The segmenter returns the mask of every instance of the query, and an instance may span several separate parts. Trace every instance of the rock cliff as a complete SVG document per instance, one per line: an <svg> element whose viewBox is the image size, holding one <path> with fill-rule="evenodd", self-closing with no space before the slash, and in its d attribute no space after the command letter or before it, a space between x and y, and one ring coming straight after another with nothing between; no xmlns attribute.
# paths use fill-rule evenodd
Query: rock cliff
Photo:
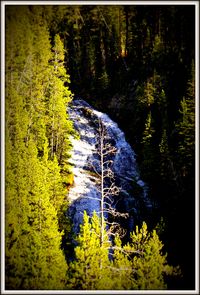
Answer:
<svg viewBox="0 0 200 295"><path fill-rule="evenodd" d="M119 129L118 125L110 119L107 115L92 108L88 103L83 100L74 100L69 109L69 115L80 137L79 139L71 138L73 149L71 160L74 176L74 183L69 192L69 199L70 205L68 213L72 219L74 227L74 231L78 232L80 223L85 209L90 216L95 209L97 213L100 209L100 200L101 194L98 189L98 177L96 171L100 171L100 162L97 155L99 132L99 121L101 121L107 135L107 143L116 148L116 153L110 157L112 158L112 170L114 174L115 184L120 188L120 192L114 201L114 206L121 212L128 212L129 216L126 226L129 231L133 229L134 222L139 216L143 207L150 209L151 205L147 192L148 190L145 184L140 178L139 170L137 165L135 153L125 138L123 131Z"/></svg>

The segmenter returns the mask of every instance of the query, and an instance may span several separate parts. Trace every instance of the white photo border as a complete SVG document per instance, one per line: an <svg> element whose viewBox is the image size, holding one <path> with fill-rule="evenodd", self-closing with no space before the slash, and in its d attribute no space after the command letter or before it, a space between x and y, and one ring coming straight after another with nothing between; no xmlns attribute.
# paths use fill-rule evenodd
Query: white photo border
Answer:
<svg viewBox="0 0 200 295"><path fill-rule="evenodd" d="M2 1L1 4L1 294L199 294L199 218L199 50L199 1L121 1L78 1L73 1ZM195 290L147 290L143 291L135 290L129 291L107 290L103 291L75 290L63 291L65 290L15 290L5 290L5 244L5 187L5 75L5 18L5 5L194 5L195 7L195 258Z"/></svg>

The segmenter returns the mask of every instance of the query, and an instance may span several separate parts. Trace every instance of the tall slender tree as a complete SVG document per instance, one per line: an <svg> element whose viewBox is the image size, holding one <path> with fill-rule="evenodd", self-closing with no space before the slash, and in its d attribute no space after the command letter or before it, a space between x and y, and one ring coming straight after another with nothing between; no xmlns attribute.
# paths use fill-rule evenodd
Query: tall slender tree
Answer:
<svg viewBox="0 0 200 295"><path fill-rule="evenodd" d="M180 111L181 117L177 125L178 132L180 137L179 146L179 151L181 159L180 167L182 172L181 173L183 177L191 173L195 173L191 170L194 169L195 149L195 92L194 69L194 63L192 63L191 69L191 73L190 78L187 83L187 92L185 97L181 100Z"/></svg>

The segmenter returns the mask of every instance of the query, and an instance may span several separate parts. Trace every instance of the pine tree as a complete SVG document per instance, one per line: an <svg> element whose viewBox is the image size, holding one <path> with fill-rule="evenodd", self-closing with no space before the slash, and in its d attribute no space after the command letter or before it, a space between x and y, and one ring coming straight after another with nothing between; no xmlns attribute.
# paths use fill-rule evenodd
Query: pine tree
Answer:
<svg viewBox="0 0 200 295"><path fill-rule="evenodd" d="M50 160L45 163L47 163L48 171L48 182L50 185L50 192L51 196L50 199L52 204L58 213L60 211L61 207L63 204L66 194L66 188L63 187L62 178L60 172L60 168L56 157L54 157L54 158L52 161Z"/></svg>
<svg viewBox="0 0 200 295"><path fill-rule="evenodd" d="M49 161L48 140L46 134L47 123L46 110L46 105L51 69L48 62L51 56L49 35L39 7L32 8L23 6L17 8L17 13L13 7L8 7L6 18L6 46L7 50L6 61L6 225L5 249L6 253L5 277L7 289L63 289L65 285L67 266L61 247L62 235L58 225L58 213L63 203L63 185L57 160ZM63 119L67 116L62 113Z"/></svg>
<svg viewBox="0 0 200 295"><path fill-rule="evenodd" d="M143 133L142 143L143 145L143 160L141 166L142 175L147 182L152 184L154 180L153 176L154 177L155 173L157 173L158 169L157 162L158 164L158 153L157 148L155 144L154 137L155 139L155 130L152 121L152 117L151 110L148 114L145 125L145 129ZM152 173L152 171L154 171L154 176Z"/></svg>
<svg viewBox="0 0 200 295"><path fill-rule="evenodd" d="M151 233L148 232L146 223L144 221L140 231L137 225L135 232L131 233L131 239L127 244L123 245L120 236L116 235L113 244L107 239L102 246L100 243L100 219L95 212L90 220L89 216L84 212L83 225L82 223L80 233L77 238L78 245L75 248L75 260L69 264L69 279L67 283L67 289L94 290L101 290L105 289L110 290L154 290L167 288L166 277L180 275L180 271L178 267L172 267L167 264L167 255L162 253L163 245L154 229Z"/></svg>
<svg viewBox="0 0 200 295"><path fill-rule="evenodd" d="M122 245L121 237L118 235L115 236L114 244L112 248L114 252L113 255L113 260L111 261L112 271L112 275L113 285L115 290L131 290L132 286L132 264L129 255Z"/></svg>
<svg viewBox="0 0 200 295"><path fill-rule="evenodd" d="M189 173L194 173L194 171L192 172L194 165L195 143L195 94L194 71L194 64L192 64L191 69L191 76L187 84L187 89L186 96L182 98L180 110L181 117L179 121L176 125L178 130L179 138L180 136L179 146L180 162L181 173L183 177Z"/></svg>
<svg viewBox="0 0 200 295"><path fill-rule="evenodd" d="M109 278L109 260L108 256L110 243L108 239L104 239L104 243L105 244L101 245L100 233L101 229L100 220L95 211L90 222L90 218L84 210L83 224L80 227L80 233L77 238L77 242L78 244L75 249L75 259L69 266L69 271L71 275L68 287L73 289L84 290L92 290L111 289L110 286L111 282ZM103 235L106 237L106 230Z"/></svg>
<svg viewBox="0 0 200 295"><path fill-rule="evenodd" d="M168 142L167 133L165 128L163 131L163 132L160 144L159 143L160 155L160 173L162 177L162 178L167 180L169 176L170 168L172 164L170 157Z"/></svg>
<svg viewBox="0 0 200 295"><path fill-rule="evenodd" d="M53 49L53 54L51 64L51 70L49 79L48 94L46 98L47 120L47 136L49 140L49 144L51 152L50 157L52 160L56 154L58 162L61 167L61 172L67 184L67 177L70 172L70 168L68 164L69 152L71 148L69 137L70 134L73 133L73 127L71 122L68 117L67 112L67 107L72 98L72 95L67 85L70 81L65 69L64 64L64 52L63 45L58 35L55 36L55 43Z"/></svg>
<svg viewBox="0 0 200 295"><path fill-rule="evenodd" d="M6 285L8 289L63 289L67 269L63 253L60 248L61 240L61 233L58 232L58 223L55 209L49 199L49 184L47 181L47 168L41 163L37 157L37 149L31 139L28 146L23 148L23 152L18 148L14 158L16 169L14 171L14 165L7 167L8 175L8 185L11 181L11 188L6 188L7 197L6 202L7 207L6 218L7 233L6 244ZM12 181L12 173L16 176L14 188ZM13 205L17 208L12 211ZM16 217L14 221L13 217L14 213ZM12 194L15 199L11 198Z"/></svg>
<svg viewBox="0 0 200 295"><path fill-rule="evenodd" d="M140 231L137 225L136 227L136 231L131 234L131 243L124 246L124 250L132 256L132 279L132 289L140 290L163 289L167 288L165 281L165 275L170 275L178 273L178 269L175 269L167 264L166 256L161 252L163 245L154 229L152 233L147 232L147 226L144 221Z"/></svg>
<svg viewBox="0 0 200 295"><path fill-rule="evenodd" d="M117 197L120 192L120 188L116 185L114 172L112 166L113 162L112 157L116 154L117 150L109 141L109 139L106 128L103 124L101 118L98 121L98 132L96 144L97 144L97 158L99 162L99 168L98 170L95 164L96 160L90 163L91 168L93 169L97 177L96 179L97 187L100 197L94 199L100 201L99 209L98 213L100 213L101 226L100 237L102 246L104 242L104 223L106 223L107 231L108 236L114 236L117 232L124 236L125 231L122 229L117 221L117 218L122 217L127 218L129 213L124 213L117 210L115 206L117 202Z"/></svg>

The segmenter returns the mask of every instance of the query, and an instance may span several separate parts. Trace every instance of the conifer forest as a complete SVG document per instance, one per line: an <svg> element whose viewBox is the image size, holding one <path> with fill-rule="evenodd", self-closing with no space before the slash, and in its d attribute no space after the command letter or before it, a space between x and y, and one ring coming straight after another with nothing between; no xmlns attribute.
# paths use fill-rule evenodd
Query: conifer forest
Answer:
<svg viewBox="0 0 200 295"><path fill-rule="evenodd" d="M123 4L76 4L48 5L44 3L36 5L26 2L22 4L5 4L5 236L5 265L4 270L5 290L100 290L145 290L195 290L195 152L195 4Z"/></svg>

